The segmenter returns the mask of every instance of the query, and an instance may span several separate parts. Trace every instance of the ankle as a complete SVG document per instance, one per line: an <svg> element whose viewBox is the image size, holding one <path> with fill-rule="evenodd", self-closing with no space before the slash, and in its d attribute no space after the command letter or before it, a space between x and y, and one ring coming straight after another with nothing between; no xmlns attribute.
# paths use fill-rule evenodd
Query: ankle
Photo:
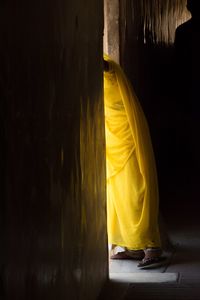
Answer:
<svg viewBox="0 0 200 300"><path fill-rule="evenodd" d="M162 253L162 249L160 248L148 248L144 250L145 256L146 259L151 258L153 258L160 257Z"/></svg>

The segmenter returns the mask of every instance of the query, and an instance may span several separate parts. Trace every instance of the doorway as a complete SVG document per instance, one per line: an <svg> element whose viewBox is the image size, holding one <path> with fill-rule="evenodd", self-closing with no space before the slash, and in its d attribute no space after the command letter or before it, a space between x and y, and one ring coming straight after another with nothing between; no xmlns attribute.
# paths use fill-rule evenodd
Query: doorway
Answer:
<svg viewBox="0 0 200 300"><path fill-rule="evenodd" d="M154 275L153 276L151 271L138 270L137 266L139 261L129 260L109 260L109 268L110 278L114 280L124 280L126 277L126 280L130 279L133 282L143 282L144 278L146 282L158 282L164 280L164 282L172 280L173 281L177 279L177 274L168 274L164 271L166 271L166 265L163 266L153 271ZM119 63L120 61L120 11L119 0L115 0L111 2L109 0L105 0L104 3L104 52L108 54L112 59ZM166 275L160 275L161 273Z"/></svg>

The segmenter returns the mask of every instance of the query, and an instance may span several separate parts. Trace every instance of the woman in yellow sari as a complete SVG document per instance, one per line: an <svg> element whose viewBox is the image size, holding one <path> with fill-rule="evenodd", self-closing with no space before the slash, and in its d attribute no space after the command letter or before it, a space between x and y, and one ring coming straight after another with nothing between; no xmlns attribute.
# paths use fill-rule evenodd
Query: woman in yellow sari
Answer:
<svg viewBox="0 0 200 300"><path fill-rule="evenodd" d="M105 116L106 145L107 185L107 216L108 236L109 244L112 245L111 258L116 259L120 259L129 258L142 260L138 266L142 268L154 265L161 261L161 246L158 222L158 204L159 206L157 175L152 145L147 122L139 102L128 80L123 71L118 64L105 55L104 58L104 94ZM120 246L124 248L123 252L115 253L116 246Z"/></svg>

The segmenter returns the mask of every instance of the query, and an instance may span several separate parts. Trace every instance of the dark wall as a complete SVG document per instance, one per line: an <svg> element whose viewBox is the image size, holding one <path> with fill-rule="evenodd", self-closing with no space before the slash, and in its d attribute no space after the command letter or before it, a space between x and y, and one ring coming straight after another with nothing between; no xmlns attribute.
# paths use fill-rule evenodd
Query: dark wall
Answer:
<svg viewBox="0 0 200 300"><path fill-rule="evenodd" d="M183 182L178 181L181 170L179 170L180 164L176 163L180 155L180 145L177 145L177 139L180 132L180 122L183 120L179 113L180 103L180 99L174 97L175 66L174 63L174 40L176 27L191 17L186 8L186 0L177 0L173 1L169 0L164 1L160 0L133 0L135 1L127 0L125 1L120 1L121 56L121 63L132 82L134 88L139 98L148 121L151 134L157 165L160 194L160 202L163 207L169 206L170 208L174 208L174 197L176 197L177 206L181 205L179 201L182 201L180 191L183 187Z"/></svg>
<svg viewBox="0 0 200 300"><path fill-rule="evenodd" d="M103 2L98 0L78 1L57 1L49 0L39 1L23 0L19 2L11 1L1 1L0 8L0 133L1 143L0 151L1 199L1 240L0 244L1 264L0 293L8 299L95 299L107 276L107 238L106 233L104 131L102 85L102 46L103 24Z"/></svg>

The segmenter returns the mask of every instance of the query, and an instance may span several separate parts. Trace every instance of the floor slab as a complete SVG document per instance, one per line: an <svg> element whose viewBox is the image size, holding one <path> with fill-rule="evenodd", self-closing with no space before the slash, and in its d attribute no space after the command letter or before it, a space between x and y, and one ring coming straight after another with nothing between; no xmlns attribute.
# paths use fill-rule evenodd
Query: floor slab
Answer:
<svg viewBox="0 0 200 300"><path fill-rule="evenodd" d="M163 273L148 272L140 273L122 273L117 272L119 273L110 273L110 275L109 279L112 281L118 282L135 283L173 283L178 282L179 276L179 274L177 273L167 273L169 272Z"/></svg>

